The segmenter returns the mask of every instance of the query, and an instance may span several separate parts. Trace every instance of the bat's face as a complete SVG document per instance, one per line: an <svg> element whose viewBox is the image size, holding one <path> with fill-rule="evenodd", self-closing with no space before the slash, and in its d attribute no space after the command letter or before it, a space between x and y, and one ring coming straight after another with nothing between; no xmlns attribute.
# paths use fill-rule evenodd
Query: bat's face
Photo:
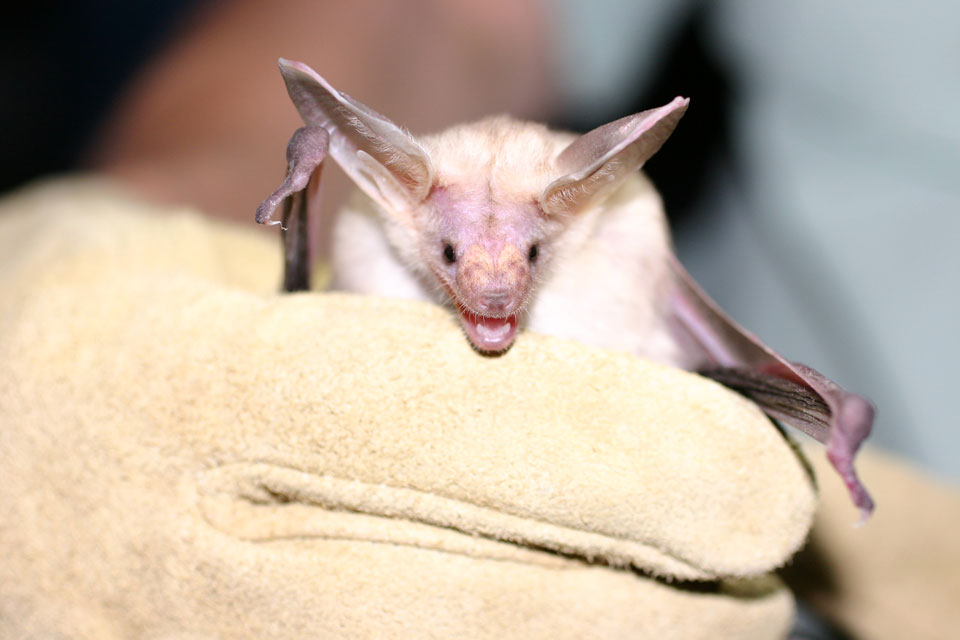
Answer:
<svg viewBox="0 0 960 640"><path fill-rule="evenodd" d="M475 348L483 352L502 352L511 345L516 335L519 317L530 296L533 285L549 254L547 250L551 225L534 198L521 200L500 196L486 187L470 188L459 185L455 187L437 187L432 190L424 209L421 253L430 270L448 294L457 310L466 335Z"/></svg>

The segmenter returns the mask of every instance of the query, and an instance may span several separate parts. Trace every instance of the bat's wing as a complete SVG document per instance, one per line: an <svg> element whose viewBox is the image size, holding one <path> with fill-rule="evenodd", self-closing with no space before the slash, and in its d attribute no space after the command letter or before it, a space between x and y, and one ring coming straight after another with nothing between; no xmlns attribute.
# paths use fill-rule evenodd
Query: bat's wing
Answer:
<svg viewBox="0 0 960 640"><path fill-rule="evenodd" d="M323 161L326 157L329 143L329 133L321 127L309 126L297 130L288 143L287 152L288 171L284 182L257 208L256 221L261 224L281 224L284 232L284 275L283 290L288 291L308 290L314 252L312 244L311 222L308 210L306 191L311 178L315 176L319 180ZM281 220L275 219L276 210L282 206L283 211Z"/></svg>
<svg viewBox="0 0 960 640"><path fill-rule="evenodd" d="M262 224L282 224L284 231L285 265L284 290L291 291L309 288L309 276L312 264L311 221L307 211L318 207L307 203L307 187L311 179L319 181L322 163L328 152L354 182L387 211L401 216L427 196L433 181L432 169L427 155L413 137L385 117L334 88L305 64L280 58L279 66L290 96L307 126L297 130L287 147L288 173L280 187L263 202L257 210L256 221ZM276 220L276 209L283 207L282 220Z"/></svg>
<svg viewBox="0 0 960 640"><path fill-rule="evenodd" d="M853 461L858 448L871 431L875 411L871 403L861 396L847 391L816 371L804 365L786 360L736 323L702 290L678 261L673 257L671 266L676 284L670 301L675 331L700 372L736 390L755 401L770 416L788 422L826 445L828 458L844 480L853 501L861 512L861 523L871 514L875 505L855 472Z"/></svg>

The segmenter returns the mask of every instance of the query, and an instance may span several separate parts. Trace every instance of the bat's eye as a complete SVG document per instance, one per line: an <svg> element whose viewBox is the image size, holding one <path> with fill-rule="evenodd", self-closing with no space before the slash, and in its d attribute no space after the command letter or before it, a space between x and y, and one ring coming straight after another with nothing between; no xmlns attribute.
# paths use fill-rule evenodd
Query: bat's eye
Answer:
<svg viewBox="0 0 960 640"><path fill-rule="evenodd" d="M530 262L535 262L539 254L538 244L533 244L530 248L528 254L528 258Z"/></svg>
<svg viewBox="0 0 960 640"><path fill-rule="evenodd" d="M454 247L450 243L446 243L443 252L443 256L445 260L449 265L455 263L457 258Z"/></svg>

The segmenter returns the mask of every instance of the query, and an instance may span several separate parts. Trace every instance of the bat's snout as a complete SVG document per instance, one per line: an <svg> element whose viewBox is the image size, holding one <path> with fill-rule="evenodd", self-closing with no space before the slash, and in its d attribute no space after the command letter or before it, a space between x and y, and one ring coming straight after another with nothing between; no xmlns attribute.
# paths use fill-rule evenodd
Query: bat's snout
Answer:
<svg viewBox="0 0 960 640"><path fill-rule="evenodd" d="M522 304L528 285L529 271L524 261L516 259L519 252L513 245L507 245L498 251L492 252L479 245L474 245L466 251L457 273L457 283L464 303L473 311L484 316L501 318L514 314Z"/></svg>

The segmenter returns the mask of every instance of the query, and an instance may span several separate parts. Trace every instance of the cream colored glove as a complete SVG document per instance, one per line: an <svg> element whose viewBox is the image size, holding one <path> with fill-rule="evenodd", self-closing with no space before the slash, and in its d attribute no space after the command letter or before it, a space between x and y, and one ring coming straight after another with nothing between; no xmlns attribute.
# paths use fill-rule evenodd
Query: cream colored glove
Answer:
<svg viewBox="0 0 960 640"><path fill-rule="evenodd" d="M815 489L801 457L754 405L718 385L687 372L528 333L504 357L482 357L471 350L450 313L429 305L336 294L277 295L281 251L273 234L218 225L188 212L154 210L93 179L50 183L7 197L0 208L0 637L92 638L684 638L776 638L785 636L792 618L792 597L769 572L787 561L805 539L815 507Z"/></svg>

